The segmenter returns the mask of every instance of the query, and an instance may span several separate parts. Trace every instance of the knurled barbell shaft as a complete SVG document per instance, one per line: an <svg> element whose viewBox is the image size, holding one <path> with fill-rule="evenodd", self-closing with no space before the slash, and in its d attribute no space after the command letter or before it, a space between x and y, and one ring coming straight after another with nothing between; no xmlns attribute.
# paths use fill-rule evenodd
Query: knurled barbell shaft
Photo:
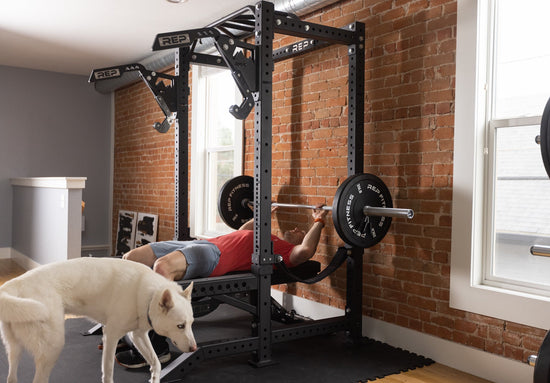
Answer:
<svg viewBox="0 0 550 383"><path fill-rule="evenodd" d="M368 216L379 216L388 217L405 218L412 219L414 216L414 212L412 209L396 208L374 207L368 206L363 207L363 213ZM278 207L296 208L319 209L317 206L313 205L300 204L280 203L273 203L270 205ZM331 211L334 209L330 206L322 206L321 209ZM246 204L253 207L253 201L245 201Z"/></svg>

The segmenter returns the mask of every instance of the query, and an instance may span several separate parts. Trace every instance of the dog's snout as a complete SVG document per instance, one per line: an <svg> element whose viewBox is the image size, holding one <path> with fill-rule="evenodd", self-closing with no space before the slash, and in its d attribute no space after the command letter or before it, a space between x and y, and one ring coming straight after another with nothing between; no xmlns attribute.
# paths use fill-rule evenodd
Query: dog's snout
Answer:
<svg viewBox="0 0 550 383"><path fill-rule="evenodd" d="M172 343L182 351L185 352L195 352L197 349L198 348L196 343L194 342L188 345L188 351L183 351L185 350L179 347L179 345L173 340L172 339Z"/></svg>

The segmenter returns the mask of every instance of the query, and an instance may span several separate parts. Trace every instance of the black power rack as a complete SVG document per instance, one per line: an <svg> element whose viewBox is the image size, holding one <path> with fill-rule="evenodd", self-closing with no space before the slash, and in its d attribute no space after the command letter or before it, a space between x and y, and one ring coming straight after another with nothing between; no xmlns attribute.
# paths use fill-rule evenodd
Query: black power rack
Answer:
<svg viewBox="0 0 550 383"><path fill-rule="evenodd" d="M364 137L364 96L365 28L363 23L355 22L342 28L337 28L301 21L296 15L275 11L273 3L262 1L253 5L242 8L204 28L158 34L155 39L153 50L175 49L175 76L150 72L139 63L93 70L90 82L120 77L124 72L137 71L153 93L166 117L165 122L155 124L155 128L161 132L167 131L171 122L175 121L176 151L175 166L176 204L175 239L190 240L188 221L188 105L190 92L188 82L190 65L210 65L229 68L243 97L242 105L230 107L230 113L236 118L245 119L254 108L254 201L259 201L254 210L254 248L251 273L194 280L193 298L217 297L255 315L251 336L243 339L223 340L200 345L195 353L184 353L162 370L161 381L166 382L178 381L200 361L237 353L252 352L251 363L259 367L273 364L271 344L345 330L353 342L360 342L362 335L362 276L363 248L347 246L338 249L338 254L345 256L347 267L346 305L344 316L289 325L279 329L271 329L271 290L273 266L277 261L272 249L271 237L272 139L272 75L274 63L334 44L347 46L349 59L348 104L348 175L363 173ZM274 33L305 39L273 51ZM198 41L211 39L219 55L195 52ZM251 293L252 303L243 303L231 297L240 293ZM246 42L253 37L255 43ZM190 281L180 281L183 286Z"/></svg>

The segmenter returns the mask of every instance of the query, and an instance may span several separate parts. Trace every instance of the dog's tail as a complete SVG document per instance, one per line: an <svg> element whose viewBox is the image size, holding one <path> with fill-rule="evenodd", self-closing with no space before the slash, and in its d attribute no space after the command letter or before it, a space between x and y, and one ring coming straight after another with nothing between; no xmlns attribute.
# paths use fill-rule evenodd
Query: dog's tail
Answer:
<svg viewBox="0 0 550 383"><path fill-rule="evenodd" d="M47 308L44 304L36 300L27 298L22 298L11 295L5 292L0 292L0 321L7 322L27 322L44 320L49 316Z"/></svg>

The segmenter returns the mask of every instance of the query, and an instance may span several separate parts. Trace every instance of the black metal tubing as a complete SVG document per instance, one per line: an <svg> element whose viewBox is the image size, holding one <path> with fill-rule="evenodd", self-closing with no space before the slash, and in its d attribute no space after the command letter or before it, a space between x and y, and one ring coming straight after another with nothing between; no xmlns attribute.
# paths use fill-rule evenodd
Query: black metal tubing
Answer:
<svg viewBox="0 0 550 383"><path fill-rule="evenodd" d="M349 75L348 92L348 176L363 173L364 165L364 87L365 80L364 75L365 54L363 41L365 32L364 23L357 22L349 26L357 33L354 43L348 46L348 71ZM358 342L362 335L362 284L363 280L362 269L364 249L353 246L350 250L351 255L347 258L346 299L346 316L350 325L349 334L354 342Z"/></svg>
<svg viewBox="0 0 550 383"><path fill-rule="evenodd" d="M187 240L191 239L190 234L189 219L188 196L188 187L189 179L188 175L189 161L188 157L189 137L188 139L189 127L188 117L189 109L189 98L190 90L188 81L190 66L189 64L190 48L178 48L175 55L175 68L176 100L177 109L175 127L175 207L174 238L177 240Z"/></svg>
<svg viewBox="0 0 550 383"><path fill-rule="evenodd" d="M193 288L192 297L197 298L232 293L252 291L257 289L257 277L251 273L244 273L242 274L228 275L217 277L204 278L193 280ZM178 282L184 289L192 282L188 280L183 280Z"/></svg>
<svg viewBox="0 0 550 383"><path fill-rule="evenodd" d="M348 319L345 317L336 317L334 318L330 318L301 323L292 325L287 325L283 328L276 329L272 330L272 342L277 343L326 334L348 330L349 326Z"/></svg>
<svg viewBox="0 0 550 383"><path fill-rule="evenodd" d="M250 304L242 300L229 295L217 295L215 299L223 303L225 303L242 310L250 313L255 314L257 310L256 306Z"/></svg>
<svg viewBox="0 0 550 383"><path fill-rule="evenodd" d="M202 345L193 353L184 353L174 360L167 366L161 370L160 378L163 383L172 382L181 382L183 376L193 369L199 363L203 360L207 360L223 356L232 355L257 350L259 341L257 337L246 338L213 342Z"/></svg>
<svg viewBox="0 0 550 383"><path fill-rule="evenodd" d="M255 20L255 10L254 6L246 6L222 18L215 21L206 27L217 27L226 23L224 22L237 20L241 21L246 18L245 14L250 13L250 19Z"/></svg>
<svg viewBox="0 0 550 383"><path fill-rule="evenodd" d="M364 44L361 42L349 45L348 50L349 57L348 70L349 75L348 90L349 101L348 110L348 145L349 149L348 156L348 175L352 175L362 173L364 168L363 162L364 158L364 85L365 81L364 74L364 65L365 59ZM358 36L357 41L360 41L364 34L364 24L356 22L353 26L357 31Z"/></svg>
<svg viewBox="0 0 550 383"><path fill-rule="evenodd" d="M273 58L275 62L282 61L299 55L326 47L330 45L328 42L312 39L306 39L284 47L278 49L273 52Z"/></svg>
<svg viewBox="0 0 550 383"><path fill-rule="evenodd" d="M254 118L254 200L260 202L254 210L254 251L252 257L252 271L258 278L256 327L255 332L259 340L259 344L251 362L258 367L272 364L271 345L271 276L275 261L271 239L271 197L272 175L271 170L272 148L272 73L274 64L272 54L274 33L273 21L274 7L272 3L264 2L258 2L255 7L256 30L255 41L257 48L256 68L258 81L258 91L254 93L255 105Z"/></svg>
<svg viewBox="0 0 550 383"><path fill-rule="evenodd" d="M330 27L308 22L300 21L302 20L287 17L286 13L275 12L275 32L277 33L310 39L316 39L325 41L334 44L350 45L358 42L358 35L349 29Z"/></svg>
<svg viewBox="0 0 550 383"><path fill-rule="evenodd" d="M235 22L235 20L232 21L224 22L223 26L218 26L218 28L230 29L241 30L241 31L250 33L254 31L254 26L252 22L252 24L240 22Z"/></svg>

